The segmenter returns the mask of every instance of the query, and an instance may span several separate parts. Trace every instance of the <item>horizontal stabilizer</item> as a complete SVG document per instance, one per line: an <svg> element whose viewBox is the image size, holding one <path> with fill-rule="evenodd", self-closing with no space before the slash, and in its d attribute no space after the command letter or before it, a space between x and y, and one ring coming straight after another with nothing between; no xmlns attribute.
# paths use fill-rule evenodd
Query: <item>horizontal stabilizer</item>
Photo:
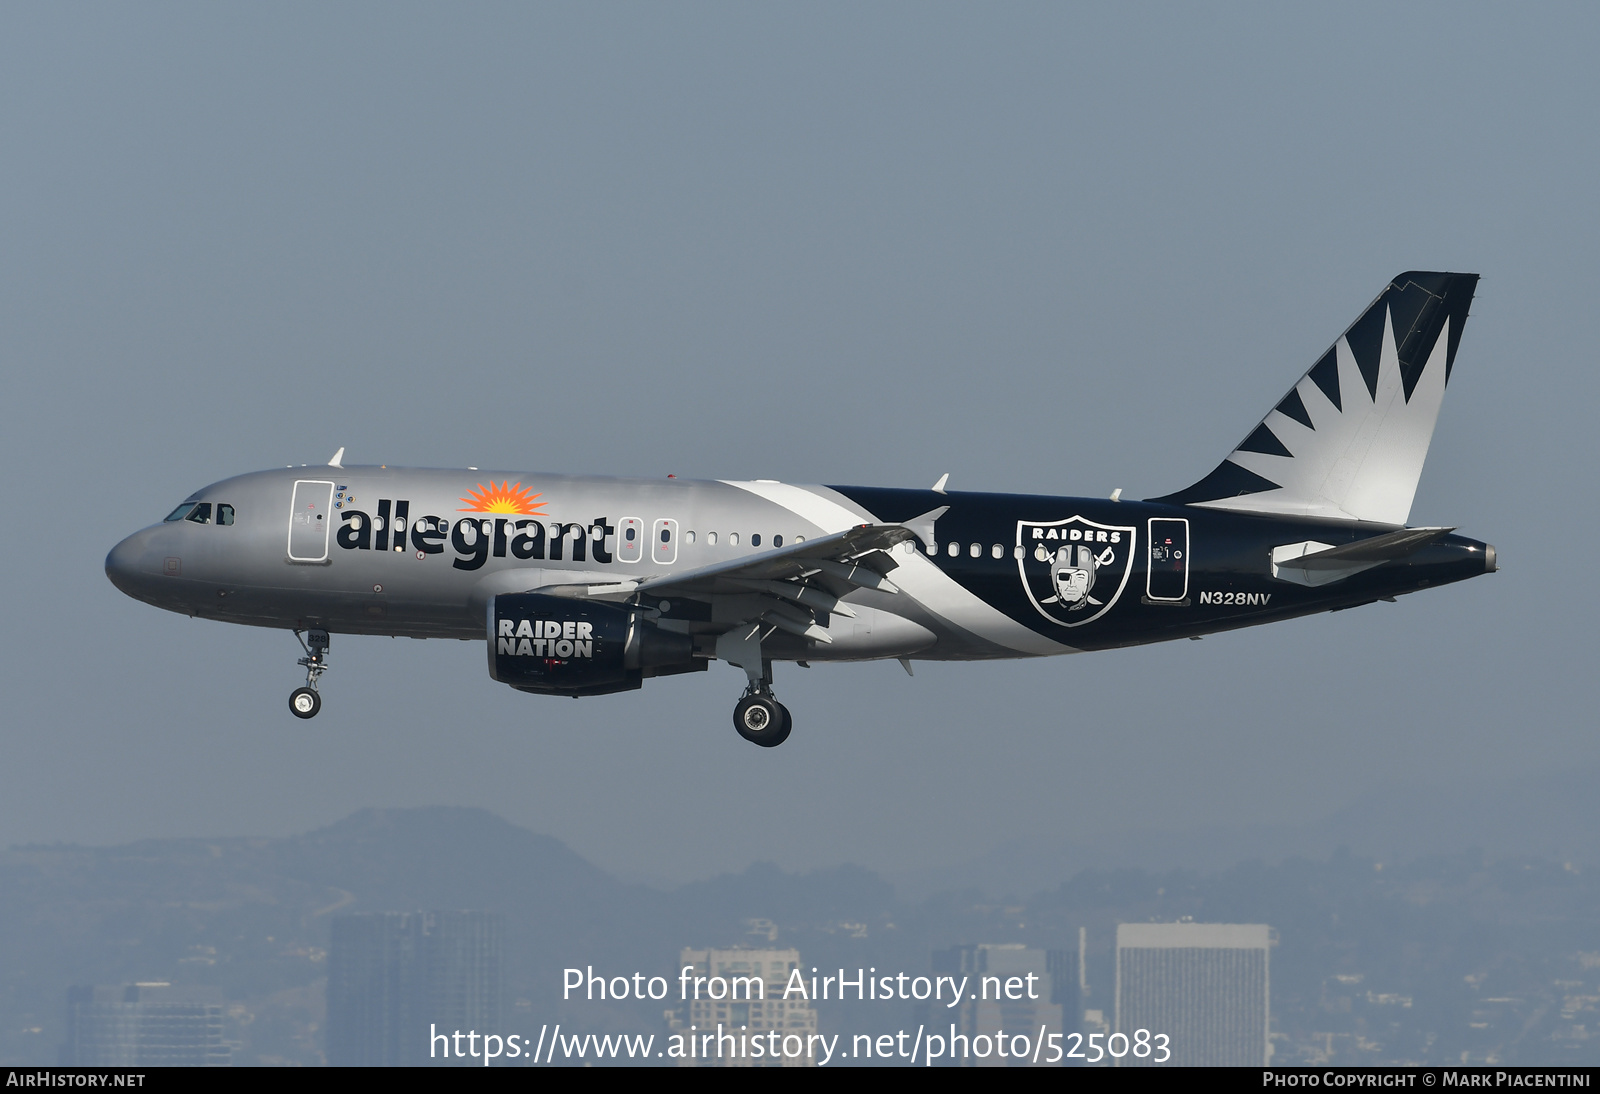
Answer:
<svg viewBox="0 0 1600 1094"><path fill-rule="evenodd" d="M1454 531L1454 527L1432 527L1399 530L1359 540L1340 546L1332 546L1315 541L1306 541L1274 547L1271 552L1272 574L1277 579L1308 586L1325 585L1386 563L1402 559L1428 546Z"/></svg>
<svg viewBox="0 0 1600 1094"><path fill-rule="evenodd" d="M1403 529L1302 556L1295 564L1303 568L1335 568L1356 563L1369 563L1379 564L1403 558L1435 542L1454 531L1454 527Z"/></svg>
<svg viewBox="0 0 1600 1094"><path fill-rule="evenodd" d="M1478 275L1414 271L1399 275L1217 468L1194 486L1153 501L1228 510L1403 525L1407 520L1478 279Z"/></svg>

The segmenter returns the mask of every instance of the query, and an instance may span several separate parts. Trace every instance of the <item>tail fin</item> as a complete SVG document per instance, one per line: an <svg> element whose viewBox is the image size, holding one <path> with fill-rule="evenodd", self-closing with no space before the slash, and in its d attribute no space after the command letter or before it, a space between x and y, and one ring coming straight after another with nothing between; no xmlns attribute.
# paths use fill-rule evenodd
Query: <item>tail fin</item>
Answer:
<svg viewBox="0 0 1600 1094"><path fill-rule="evenodd" d="M1407 271L1392 282L1221 465L1194 486L1152 501L1240 511L1402 524L1406 523L1479 275Z"/></svg>

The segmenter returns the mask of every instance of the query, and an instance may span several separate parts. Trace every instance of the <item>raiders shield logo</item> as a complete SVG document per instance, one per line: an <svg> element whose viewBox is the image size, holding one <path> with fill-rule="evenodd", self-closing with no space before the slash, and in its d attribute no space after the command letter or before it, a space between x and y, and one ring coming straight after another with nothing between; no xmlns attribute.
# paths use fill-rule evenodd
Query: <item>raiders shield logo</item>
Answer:
<svg viewBox="0 0 1600 1094"><path fill-rule="evenodd" d="M1053 622L1071 628L1100 618L1116 603L1129 579L1137 529L1130 526L1111 526L1075 516L1055 523L1018 521L1017 544L1023 549L1018 564L1023 586L1036 609Z"/></svg>

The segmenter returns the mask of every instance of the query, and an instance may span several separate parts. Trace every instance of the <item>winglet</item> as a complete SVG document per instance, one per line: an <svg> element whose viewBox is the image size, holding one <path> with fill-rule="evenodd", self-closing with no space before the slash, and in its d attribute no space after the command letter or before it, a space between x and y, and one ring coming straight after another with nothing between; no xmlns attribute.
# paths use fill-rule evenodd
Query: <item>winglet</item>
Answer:
<svg viewBox="0 0 1600 1094"><path fill-rule="evenodd" d="M939 494L946 494L945 488L950 476L948 472L942 475L932 487L932 491Z"/></svg>
<svg viewBox="0 0 1600 1094"><path fill-rule="evenodd" d="M327 465L335 468L342 468L342 458L346 448L342 446L337 450Z"/></svg>
<svg viewBox="0 0 1600 1094"><path fill-rule="evenodd" d="M932 550L935 542L934 537L935 522L951 507L942 506L935 509L901 522L901 526L909 530L921 540L925 548Z"/></svg>

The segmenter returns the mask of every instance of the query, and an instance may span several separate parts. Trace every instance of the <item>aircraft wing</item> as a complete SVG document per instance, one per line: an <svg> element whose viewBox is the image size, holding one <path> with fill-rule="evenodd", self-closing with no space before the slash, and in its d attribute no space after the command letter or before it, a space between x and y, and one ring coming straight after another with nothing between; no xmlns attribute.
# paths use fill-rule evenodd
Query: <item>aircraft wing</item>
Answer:
<svg viewBox="0 0 1600 1094"><path fill-rule="evenodd" d="M833 640L817 618L824 613L855 614L839 599L857 587L898 594L899 590L886 575L897 566L889 552L896 545L921 538L910 521L905 524L881 525L864 524L832 534L671 575L613 583L556 585L542 588L540 592L623 602L645 594L654 597L684 596L711 600L725 598L742 606L727 623L729 629L758 622L774 628L827 643Z"/></svg>

